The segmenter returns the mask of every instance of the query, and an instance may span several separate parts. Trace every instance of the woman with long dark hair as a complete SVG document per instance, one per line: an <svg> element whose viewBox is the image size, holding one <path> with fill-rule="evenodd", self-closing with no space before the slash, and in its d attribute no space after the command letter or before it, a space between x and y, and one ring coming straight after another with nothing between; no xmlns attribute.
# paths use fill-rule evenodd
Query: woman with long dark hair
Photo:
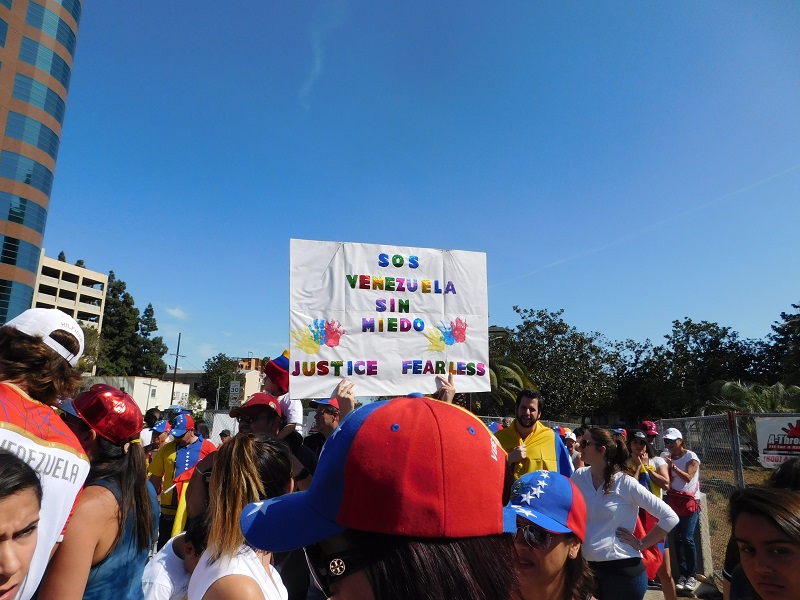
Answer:
<svg viewBox="0 0 800 600"><path fill-rule="evenodd" d="M397 398L367 405L351 413L328 438L309 489L247 506L242 513L241 526L247 540L254 546L273 553L304 548L312 576L326 597L338 600L511 600L518 588L513 559L513 534L516 530L514 509L503 507L506 455L494 437L478 419L460 407L428 398Z"/></svg>
<svg viewBox="0 0 800 600"><path fill-rule="evenodd" d="M516 568L519 579L519 600L586 600L592 596L593 580L591 571L581 552L581 546L585 536L586 520L586 507L581 493L571 481L560 474L547 471L537 471L523 476L514 483L511 494L511 505L517 513L517 533L515 539Z"/></svg>
<svg viewBox="0 0 800 600"><path fill-rule="evenodd" d="M2 545L0 565L0 598L16 598L27 575L37 545L39 516L43 492L38 475L28 464L10 452L0 449L0 544Z"/></svg>
<svg viewBox="0 0 800 600"><path fill-rule="evenodd" d="M209 486L208 536L206 549L192 575L188 591L189 600L235 600L254 597L269 600L286 600L287 592L278 573L273 566L271 553L258 551L246 543L239 524L240 515L247 504L282 495L292 491L292 457L287 445L273 437L262 434L244 434L240 433L219 448Z"/></svg>
<svg viewBox="0 0 800 600"><path fill-rule="evenodd" d="M647 578L641 552L657 543L678 523L678 517L670 507L641 486L631 474L628 449L622 441L613 439L611 430L594 428L585 432L580 443L582 458L588 466L577 470L571 478L583 494L587 509L587 532L582 548L596 581L596 595L599 600L642 600L647 588ZM633 535L641 508L654 517L658 522L641 540Z"/></svg>
<svg viewBox="0 0 800 600"><path fill-rule="evenodd" d="M39 592L39 600L102 600L110 598L122 600L140 600L143 596L141 583L143 571L157 534L158 505L154 492L147 482L145 453L137 437L142 425L142 414L135 401L125 393L108 385L98 384L63 405L65 421L75 434L89 457L91 466L86 482L63 540L51 561Z"/></svg>

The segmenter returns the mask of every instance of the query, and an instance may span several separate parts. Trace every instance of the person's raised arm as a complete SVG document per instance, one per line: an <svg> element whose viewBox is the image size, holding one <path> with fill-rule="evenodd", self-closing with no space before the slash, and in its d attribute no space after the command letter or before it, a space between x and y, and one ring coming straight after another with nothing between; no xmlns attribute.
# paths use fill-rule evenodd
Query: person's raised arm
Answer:
<svg viewBox="0 0 800 600"><path fill-rule="evenodd" d="M672 464L672 469L673 473L681 479L688 483L692 480L694 476L697 472L699 468L699 460L690 460L688 463L685 471L679 468L673 461Z"/></svg>
<svg viewBox="0 0 800 600"><path fill-rule="evenodd" d="M335 395L339 404L339 422L341 423L348 414L354 410L356 401L354 390L355 383L350 381L346 378L343 378L336 387Z"/></svg>

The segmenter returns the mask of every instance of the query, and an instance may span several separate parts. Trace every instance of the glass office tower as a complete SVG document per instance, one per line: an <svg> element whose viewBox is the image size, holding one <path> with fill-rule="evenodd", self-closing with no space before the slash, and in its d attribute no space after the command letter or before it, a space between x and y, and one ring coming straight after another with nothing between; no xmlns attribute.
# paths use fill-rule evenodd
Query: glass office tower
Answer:
<svg viewBox="0 0 800 600"><path fill-rule="evenodd" d="M81 0L0 0L0 323L4 323L31 306L54 174L81 11Z"/></svg>

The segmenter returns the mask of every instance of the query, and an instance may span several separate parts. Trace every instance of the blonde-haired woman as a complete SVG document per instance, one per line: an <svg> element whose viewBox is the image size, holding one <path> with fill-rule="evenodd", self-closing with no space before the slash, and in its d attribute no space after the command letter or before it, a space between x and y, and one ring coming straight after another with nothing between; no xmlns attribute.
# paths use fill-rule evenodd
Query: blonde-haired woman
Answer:
<svg viewBox="0 0 800 600"><path fill-rule="evenodd" d="M188 591L189 600L246 600L250 599L287 600L287 592L278 573L273 567L271 554L255 550L245 542L239 524L242 509L248 504L290 492L292 488L291 471L292 465L290 451L284 443L272 437L258 434L239 434L220 448L211 478L209 490L210 503L208 509L209 531L207 547L192 575Z"/></svg>

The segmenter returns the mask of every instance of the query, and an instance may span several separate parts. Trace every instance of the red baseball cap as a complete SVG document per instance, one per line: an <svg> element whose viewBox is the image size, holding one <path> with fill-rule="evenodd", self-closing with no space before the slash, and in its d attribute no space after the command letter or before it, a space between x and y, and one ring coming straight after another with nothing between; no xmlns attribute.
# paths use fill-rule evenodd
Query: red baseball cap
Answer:
<svg viewBox="0 0 800 600"><path fill-rule="evenodd" d="M396 398L369 404L351 413L327 440L309 489L250 504L243 510L240 525L247 541L258 549L280 552L307 546L349 529L409 537L432 538L461 538L516 532L516 513L512 508L503 506L503 491L507 456L489 430L472 414L458 406L427 398Z"/></svg>
<svg viewBox="0 0 800 600"><path fill-rule="evenodd" d="M81 419L99 435L116 445L121 445L137 437L143 426L143 417L140 409L131 396L111 386L103 384L95 384L89 391L79 394L76 398L66 401L62 406L64 411Z"/></svg>
<svg viewBox="0 0 800 600"><path fill-rule="evenodd" d="M641 422L640 429L645 432L646 435L651 436L655 436L659 435L655 423L651 421L646 420Z"/></svg>
<svg viewBox="0 0 800 600"><path fill-rule="evenodd" d="M264 392L259 392L254 394L243 404L239 407L232 408L228 414L232 417L237 417L240 415L254 415L266 408L271 409L276 412L279 417L282 417L282 410L278 401L275 397Z"/></svg>

